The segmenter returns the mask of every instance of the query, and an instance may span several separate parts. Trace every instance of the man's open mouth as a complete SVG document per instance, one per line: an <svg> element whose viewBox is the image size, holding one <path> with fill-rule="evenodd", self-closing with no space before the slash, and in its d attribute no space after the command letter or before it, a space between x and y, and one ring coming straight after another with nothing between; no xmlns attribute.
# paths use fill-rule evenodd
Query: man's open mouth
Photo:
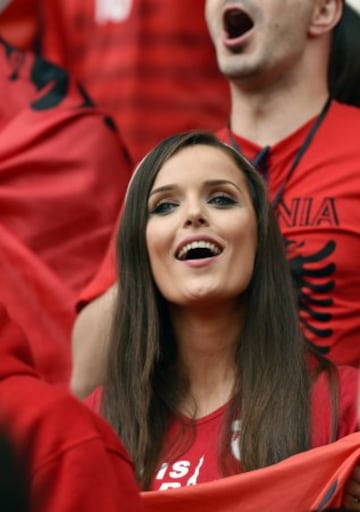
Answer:
<svg viewBox="0 0 360 512"><path fill-rule="evenodd" d="M226 35L228 40L233 40L237 39L241 37L251 30L254 26L254 22L248 14L242 10L238 8L233 7L225 10L223 17L223 24Z"/></svg>

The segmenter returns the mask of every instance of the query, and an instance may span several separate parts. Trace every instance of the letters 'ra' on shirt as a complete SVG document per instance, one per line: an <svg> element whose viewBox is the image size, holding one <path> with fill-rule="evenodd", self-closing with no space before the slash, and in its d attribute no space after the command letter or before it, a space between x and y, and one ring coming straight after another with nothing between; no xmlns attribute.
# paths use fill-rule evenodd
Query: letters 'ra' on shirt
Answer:
<svg viewBox="0 0 360 512"><path fill-rule="evenodd" d="M170 454L173 446L176 447L179 434L183 433L189 440L189 444L185 446L185 452L179 456L168 460L165 454L151 483L151 490L164 490L190 486L219 479L224 475L219 464L219 457L221 430L227 408L227 404L208 415L195 421L194 426L186 417L181 421L173 420L163 445L169 446ZM358 394L357 390L359 375L358 369L350 367L339 367L340 397L338 439L358 431L358 425L356 405ZM323 446L330 442L330 435L331 413L327 376L323 373L316 381L313 388L312 403L312 420L311 443L312 448ZM241 472L241 454L239 448L239 438L241 434L241 418L232 422L232 437L228 452L227 466L229 471L235 474Z"/></svg>

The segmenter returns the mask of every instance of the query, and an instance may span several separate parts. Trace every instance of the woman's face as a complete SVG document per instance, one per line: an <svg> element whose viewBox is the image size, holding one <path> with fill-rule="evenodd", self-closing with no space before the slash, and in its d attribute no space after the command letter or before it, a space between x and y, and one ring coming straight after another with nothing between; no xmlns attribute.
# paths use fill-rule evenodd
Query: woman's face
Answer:
<svg viewBox="0 0 360 512"><path fill-rule="evenodd" d="M182 149L168 160L159 171L149 196L148 203L149 216L146 231L146 240L153 277L161 293L170 303L183 306L192 305L204 306L216 303L237 299L247 287L252 276L257 246L257 223L255 214L243 174L232 159L221 149L203 145L198 145Z"/></svg>

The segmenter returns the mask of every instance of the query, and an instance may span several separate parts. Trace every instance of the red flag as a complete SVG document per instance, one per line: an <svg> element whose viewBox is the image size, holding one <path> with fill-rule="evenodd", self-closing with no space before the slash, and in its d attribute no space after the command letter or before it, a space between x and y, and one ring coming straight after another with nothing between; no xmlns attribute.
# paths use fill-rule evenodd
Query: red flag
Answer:
<svg viewBox="0 0 360 512"><path fill-rule="evenodd" d="M360 461L360 433L354 433L334 443L296 455L269 467L189 487L164 491L144 492L142 496L148 512L265 512L305 512L326 510L330 507L340 507L342 503L344 486L355 466Z"/></svg>

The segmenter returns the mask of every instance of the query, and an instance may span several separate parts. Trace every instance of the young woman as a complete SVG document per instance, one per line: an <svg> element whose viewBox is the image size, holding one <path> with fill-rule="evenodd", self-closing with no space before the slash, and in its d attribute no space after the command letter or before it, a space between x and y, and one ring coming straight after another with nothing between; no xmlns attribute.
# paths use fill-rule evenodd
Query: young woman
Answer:
<svg viewBox="0 0 360 512"><path fill-rule="evenodd" d="M103 413L117 431L133 459L138 480L143 489L161 489L190 485L273 464L301 451L328 443L357 429L355 408L356 370L348 368L337 370L325 360L319 360L307 350L299 326L293 291L281 236L262 180L249 161L208 132L190 132L166 139L147 155L138 168L129 187L118 237L118 261L121 268L121 289L116 301L106 381L102 405ZM356 487L351 498L360 497Z"/></svg>

